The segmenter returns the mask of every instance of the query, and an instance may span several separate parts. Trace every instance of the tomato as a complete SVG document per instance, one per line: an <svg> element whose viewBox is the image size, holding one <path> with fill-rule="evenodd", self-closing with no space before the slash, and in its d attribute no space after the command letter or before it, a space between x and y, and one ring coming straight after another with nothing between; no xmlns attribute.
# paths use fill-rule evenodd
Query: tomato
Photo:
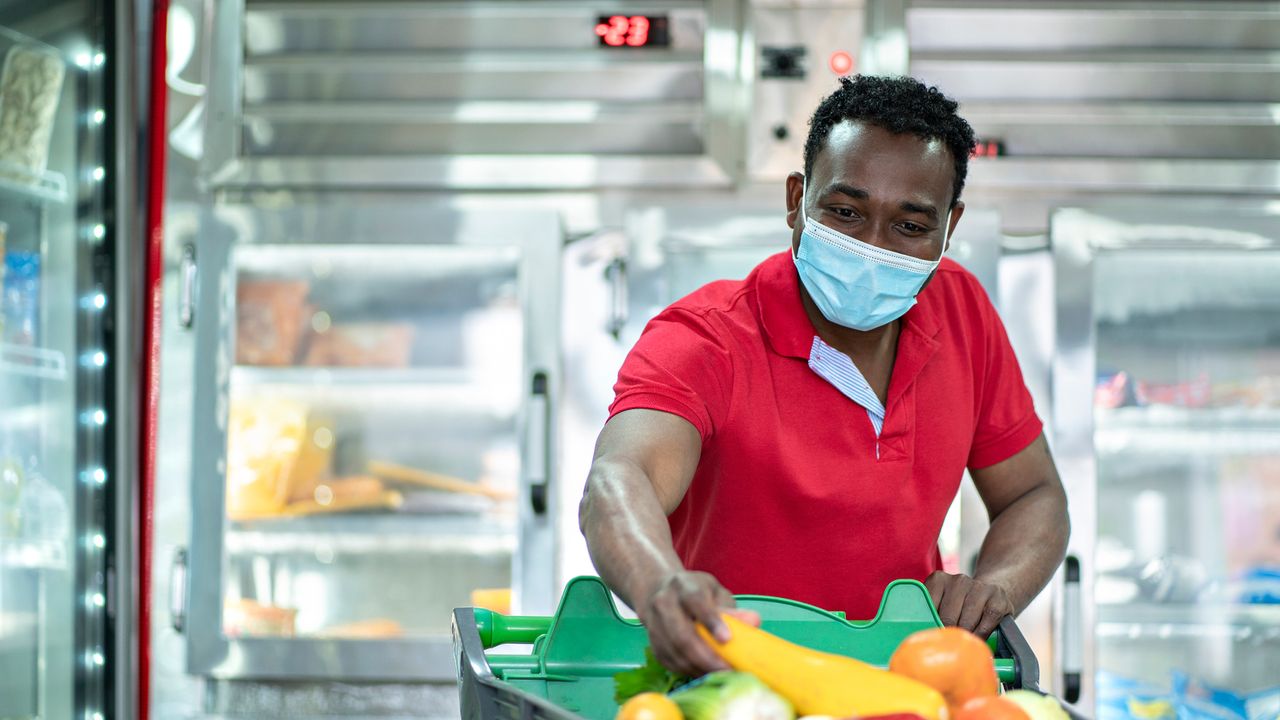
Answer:
<svg viewBox="0 0 1280 720"><path fill-rule="evenodd" d="M998 692L998 682L993 663L993 656L988 646L973 634L957 627L931 629L915 633L902 643L892 656L889 667L890 671L910 677L931 687L943 694L954 713L972 698L996 696Z"/></svg>

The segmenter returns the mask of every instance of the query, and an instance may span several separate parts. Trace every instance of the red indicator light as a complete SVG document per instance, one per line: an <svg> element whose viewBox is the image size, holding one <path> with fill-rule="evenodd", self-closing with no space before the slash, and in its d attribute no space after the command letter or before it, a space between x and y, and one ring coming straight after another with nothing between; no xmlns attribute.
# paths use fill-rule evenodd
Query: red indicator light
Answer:
<svg viewBox="0 0 1280 720"><path fill-rule="evenodd" d="M836 75L843 76L848 75L853 69L854 63L853 59L849 53L844 51L836 51L830 56L829 63L829 67Z"/></svg>
<svg viewBox="0 0 1280 720"><path fill-rule="evenodd" d="M999 157L1004 155L1005 151L1003 143L998 140L991 140L979 139L972 154L972 157Z"/></svg>

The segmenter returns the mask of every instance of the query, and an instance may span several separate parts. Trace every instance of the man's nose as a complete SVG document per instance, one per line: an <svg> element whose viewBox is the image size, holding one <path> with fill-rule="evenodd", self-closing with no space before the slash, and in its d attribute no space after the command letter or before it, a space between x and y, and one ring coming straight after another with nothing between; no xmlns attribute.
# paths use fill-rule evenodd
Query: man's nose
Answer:
<svg viewBox="0 0 1280 720"><path fill-rule="evenodd" d="M862 236L857 237L858 240L882 249L893 250L891 234L893 225L888 221L880 221L872 219L865 223L861 230Z"/></svg>

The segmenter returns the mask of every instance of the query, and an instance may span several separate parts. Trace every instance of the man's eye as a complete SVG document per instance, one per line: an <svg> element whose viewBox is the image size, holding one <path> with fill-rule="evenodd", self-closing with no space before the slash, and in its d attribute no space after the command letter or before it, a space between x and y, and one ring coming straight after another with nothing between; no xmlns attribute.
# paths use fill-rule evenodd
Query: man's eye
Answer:
<svg viewBox="0 0 1280 720"><path fill-rule="evenodd" d="M928 229L915 223L907 222L902 225L903 229L911 233L919 233L926 232Z"/></svg>
<svg viewBox="0 0 1280 720"><path fill-rule="evenodd" d="M851 208L843 207L839 207L837 208L833 208L833 212L839 216L843 218L849 218L854 217L855 213Z"/></svg>

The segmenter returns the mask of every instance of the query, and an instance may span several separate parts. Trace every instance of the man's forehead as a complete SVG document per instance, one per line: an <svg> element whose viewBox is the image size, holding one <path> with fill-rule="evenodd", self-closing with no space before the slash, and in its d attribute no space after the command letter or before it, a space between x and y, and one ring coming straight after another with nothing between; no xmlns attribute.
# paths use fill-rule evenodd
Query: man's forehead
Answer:
<svg viewBox="0 0 1280 720"><path fill-rule="evenodd" d="M944 142L939 138L924 139L909 133L895 133L873 124L846 120L833 127L815 162L815 171L820 168L830 174L829 180L864 163L883 161L915 168L919 176L933 178L949 188L954 170L949 151Z"/></svg>

